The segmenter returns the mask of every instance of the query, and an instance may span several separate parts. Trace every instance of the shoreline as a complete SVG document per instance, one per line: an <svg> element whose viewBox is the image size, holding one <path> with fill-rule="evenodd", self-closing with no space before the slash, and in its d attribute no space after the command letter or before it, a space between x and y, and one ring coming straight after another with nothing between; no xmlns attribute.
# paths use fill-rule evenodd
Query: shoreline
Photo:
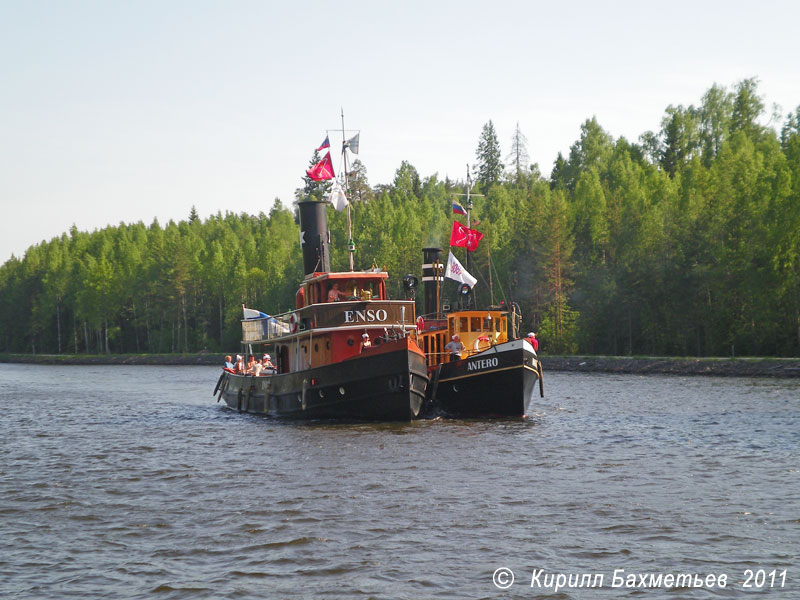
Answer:
<svg viewBox="0 0 800 600"><path fill-rule="evenodd" d="M541 357L545 371L622 373L627 374L661 374L685 376L751 377L800 378L800 358L743 357L737 358L647 357L590 356L561 356L557 357Z"/></svg>
<svg viewBox="0 0 800 600"><path fill-rule="evenodd" d="M603 373L688 375L789 378L800 378L800 358L760 358L756 357L726 358L646 357L590 356L551 356L541 355L544 371L565 372L594 372ZM207 352L191 354L120 354L102 355L0 354L0 363L16 363L58 365L159 365L176 366L191 365L220 366L225 355Z"/></svg>
<svg viewBox="0 0 800 600"><path fill-rule="evenodd" d="M159 365L176 366L195 365L218 366L222 364L225 355L212 353L181 354L117 354L101 355L35 354L0 354L0 363L15 363L57 365L144 365L155 366Z"/></svg>

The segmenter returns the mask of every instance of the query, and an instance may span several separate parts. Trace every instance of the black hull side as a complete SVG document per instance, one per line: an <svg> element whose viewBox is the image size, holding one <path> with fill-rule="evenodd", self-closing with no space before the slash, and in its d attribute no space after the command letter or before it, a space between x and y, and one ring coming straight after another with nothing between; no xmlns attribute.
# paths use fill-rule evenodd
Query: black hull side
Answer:
<svg viewBox="0 0 800 600"><path fill-rule="evenodd" d="M432 371L432 380L429 389L429 407L432 414L453 417L521 417L529 413L535 387L540 377L540 365L534 354L520 340L499 345L481 353L459 361L441 364L437 379L436 370Z"/></svg>
<svg viewBox="0 0 800 600"><path fill-rule="evenodd" d="M295 419L311 419L361 421L408 421L419 416L423 405L428 379L423 355L404 349L371 355L365 355L337 363L296 372L262 377L256 377L226 374L220 387L220 396L229 407L243 412Z"/></svg>

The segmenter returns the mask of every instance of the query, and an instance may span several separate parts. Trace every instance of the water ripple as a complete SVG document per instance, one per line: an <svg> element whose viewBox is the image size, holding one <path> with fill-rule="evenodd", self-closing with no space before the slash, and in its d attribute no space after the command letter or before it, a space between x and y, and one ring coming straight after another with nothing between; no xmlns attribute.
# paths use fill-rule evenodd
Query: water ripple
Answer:
<svg viewBox="0 0 800 600"><path fill-rule="evenodd" d="M545 397L531 419L488 422L443 420L398 424L294 424L238 414L215 405L210 395L216 370L205 367L60 367L0 365L1 430L5 459L0 467L0 596L14 598L455 598L616 598L618 590L534 590L529 587L533 568L562 573L604 573L609 584L612 571L724 573L739 582L745 568L796 569L800 543L797 499L800 495L800 389L798 382L550 373ZM491 583L492 572L503 565L519 575L513 589L501 594ZM729 597L731 590L662 590L664 597ZM793 579L781 593L798 596Z"/></svg>

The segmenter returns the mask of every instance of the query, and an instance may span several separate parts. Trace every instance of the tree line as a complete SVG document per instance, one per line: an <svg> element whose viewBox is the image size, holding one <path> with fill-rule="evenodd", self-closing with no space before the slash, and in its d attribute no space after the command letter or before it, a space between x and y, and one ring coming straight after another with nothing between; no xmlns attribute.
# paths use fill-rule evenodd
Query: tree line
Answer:
<svg viewBox="0 0 800 600"><path fill-rule="evenodd" d="M528 161L527 140L517 123L505 164L492 120L481 130L476 152L473 225L486 235L470 259L470 271L479 279L475 291L477 305L518 302L525 317L524 328L538 331L545 352L632 355L727 356L733 355L800 356L800 107L779 122L780 130L761 123L767 116L755 79L747 79L728 89L714 84L696 106L668 106L658 131L645 132L635 141L614 138L593 118L585 121L567 156L559 154L548 177ZM273 314L291 310L302 271L296 213L276 200L269 214L218 213L202 221L193 209L186 221L112 226L88 234L73 228L59 237L29 248L22 259L13 257L0 268L0 349L9 352L65 353L233 351L238 347L242 304ZM389 271L392 297L402 296L401 277L407 274L421 275L422 247L439 246L447 251L454 199L460 200L467 182L422 175L405 160L390 183L370 186L365 165L356 160L350 179L356 268L379 266ZM347 268L346 216L328 207L333 269ZM325 199L327 185L306 178L295 199ZM456 283L447 281L443 295L457 302ZM461 248L453 250L464 264Z"/></svg>

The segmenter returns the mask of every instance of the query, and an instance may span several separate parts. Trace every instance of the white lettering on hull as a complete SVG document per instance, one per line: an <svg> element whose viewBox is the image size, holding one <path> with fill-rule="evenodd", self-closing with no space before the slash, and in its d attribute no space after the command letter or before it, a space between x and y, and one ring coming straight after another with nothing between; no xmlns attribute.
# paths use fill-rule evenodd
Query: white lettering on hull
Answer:
<svg viewBox="0 0 800 600"><path fill-rule="evenodd" d="M387 322L388 318L387 310L381 309L368 309L366 310L348 310L344 311L345 323L360 323Z"/></svg>
<svg viewBox="0 0 800 600"><path fill-rule="evenodd" d="M491 358L481 359L468 362L467 367L467 371L477 371L497 367L499 363L497 356Z"/></svg>

